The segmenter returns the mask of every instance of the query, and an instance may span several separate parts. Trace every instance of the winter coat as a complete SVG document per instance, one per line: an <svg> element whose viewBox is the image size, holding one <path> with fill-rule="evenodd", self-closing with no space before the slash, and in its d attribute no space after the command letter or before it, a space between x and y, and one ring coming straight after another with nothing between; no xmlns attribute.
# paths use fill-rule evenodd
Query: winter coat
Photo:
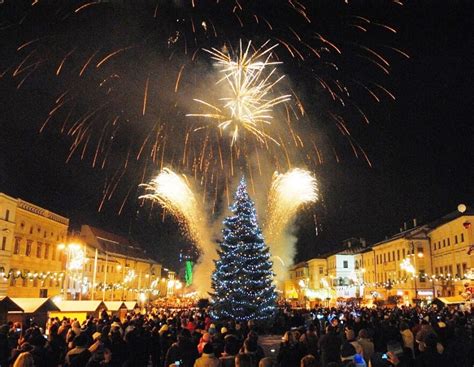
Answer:
<svg viewBox="0 0 474 367"><path fill-rule="evenodd" d="M426 367L445 366L448 364L444 355L437 352L437 350L430 349L423 352L416 358L415 362L415 366L418 367Z"/></svg>
<svg viewBox="0 0 474 367"><path fill-rule="evenodd" d="M317 336L316 333L306 332L300 338L300 342L302 342L305 347L307 355L308 354L310 354L317 358L318 352L318 341L319 341Z"/></svg>
<svg viewBox="0 0 474 367"><path fill-rule="evenodd" d="M326 367L328 363L333 362L340 363L340 356L341 338L333 332L331 332L324 335L320 338L319 345L321 353L321 358L322 366Z"/></svg>
<svg viewBox="0 0 474 367"><path fill-rule="evenodd" d="M411 330L409 329L407 329L400 332L402 337L404 347L409 348L412 352L414 356L414 336Z"/></svg>
<svg viewBox="0 0 474 367"><path fill-rule="evenodd" d="M195 362L198 357L198 354L196 348L191 341L186 340L186 341L174 343L167 352L165 362L165 366L168 366L176 361L182 361L184 367L193 367Z"/></svg>
<svg viewBox="0 0 474 367"><path fill-rule="evenodd" d="M301 354L297 344L281 343L277 360L280 366L293 367L299 367L301 358Z"/></svg>
<svg viewBox="0 0 474 367"><path fill-rule="evenodd" d="M219 358L221 363L221 367L235 367L235 356L230 355L226 355Z"/></svg>

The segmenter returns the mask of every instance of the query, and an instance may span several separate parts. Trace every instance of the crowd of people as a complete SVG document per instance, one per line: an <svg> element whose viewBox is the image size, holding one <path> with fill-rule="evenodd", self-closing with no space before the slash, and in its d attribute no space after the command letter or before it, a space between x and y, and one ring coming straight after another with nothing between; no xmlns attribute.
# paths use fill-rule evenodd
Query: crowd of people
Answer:
<svg viewBox="0 0 474 367"><path fill-rule="evenodd" d="M104 311L97 317L90 317L81 323L77 320L53 318L43 328L35 324L8 323L0 327L0 367L55 367L59 366L74 367L262 367L340 367L353 366L360 367L373 366L424 367L435 366L474 367L474 352L473 335L474 311L424 309L412 307L404 307L392 309L374 308L341 307L316 309L311 311L280 309L272 325L261 325L251 322L216 322L202 309L154 309L144 313L130 314L122 321L117 317L111 317ZM279 332L283 335L279 347L265 351L261 344L261 334Z"/></svg>

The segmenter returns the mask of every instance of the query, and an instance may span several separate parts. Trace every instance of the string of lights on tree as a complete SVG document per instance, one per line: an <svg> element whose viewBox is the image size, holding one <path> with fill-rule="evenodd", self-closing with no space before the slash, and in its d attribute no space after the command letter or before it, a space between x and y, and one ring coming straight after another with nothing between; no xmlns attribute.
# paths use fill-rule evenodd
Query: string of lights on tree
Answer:
<svg viewBox="0 0 474 367"><path fill-rule="evenodd" d="M270 259L270 255L257 221L256 211L253 203L248 194L245 180L243 177L234 196L235 203L229 208L234 215L224 219L223 240L220 244L219 259L215 261L216 267L212 277L212 316L217 320L230 319L238 321L259 320L269 320L275 315L277 297L273 280L272 263Z"/></svg>

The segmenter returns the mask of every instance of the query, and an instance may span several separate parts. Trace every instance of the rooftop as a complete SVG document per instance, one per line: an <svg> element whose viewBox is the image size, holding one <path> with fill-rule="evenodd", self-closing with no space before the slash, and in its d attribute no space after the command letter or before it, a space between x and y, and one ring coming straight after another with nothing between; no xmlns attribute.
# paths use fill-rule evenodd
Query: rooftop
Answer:
<svg viewBox="0 0 474 367"><path fill-rule="evenodd" d="M88 227L93 235L96 239L98 246L98 250L112 255L141 260L153 263L157 263L148 256L145 250L137 243L125 237L91 226L84 226L81 229L81 235L83 235L83 228ZM97 247L95 243L87 243L93 247Z"/></svg>

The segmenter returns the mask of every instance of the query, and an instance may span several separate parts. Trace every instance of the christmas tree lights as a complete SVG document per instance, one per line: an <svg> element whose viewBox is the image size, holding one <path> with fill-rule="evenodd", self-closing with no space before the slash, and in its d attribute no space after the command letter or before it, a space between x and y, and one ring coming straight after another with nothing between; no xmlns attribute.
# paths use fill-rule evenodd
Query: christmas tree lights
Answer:
<svg viewBox="0 0 474 367"><path fill-rule="evenodd" d="M235 202L230 208L233 214L224 220L223 240L220 244L219 259L215 262L216 268L212 276L212 287L214 291L212 295L212 312L215 319L232 319L237 321L258 320L268 320L274 316L276 307L276 294L273 279L272 265L268 248L265 243L262 233L258 225L255 207L247 192L246 181L242 179L234 196Z"/></svg>

